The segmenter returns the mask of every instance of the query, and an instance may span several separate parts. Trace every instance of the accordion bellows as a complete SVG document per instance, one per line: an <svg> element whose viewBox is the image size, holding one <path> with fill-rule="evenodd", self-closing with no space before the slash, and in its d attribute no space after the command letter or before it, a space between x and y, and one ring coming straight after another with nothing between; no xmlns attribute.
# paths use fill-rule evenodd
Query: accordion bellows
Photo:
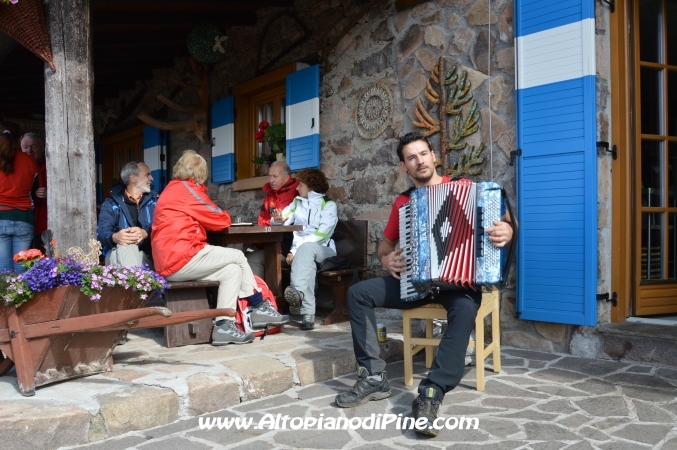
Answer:
<svg viewBox="0 0 677 450"><path fill-rule="evenodd" d="M474 183L466 178L447 183L415 189L411 193L409 202L400 207L400 245L403 250L407 268L401 275L401 300L406 301L418 300L436 289L464 288L476 290L483 286L489 288L500 284L504 259L504 251L495 247L489 240L485 230L499 220L504 210L504 200L501 186L494 182Z"/></svg>

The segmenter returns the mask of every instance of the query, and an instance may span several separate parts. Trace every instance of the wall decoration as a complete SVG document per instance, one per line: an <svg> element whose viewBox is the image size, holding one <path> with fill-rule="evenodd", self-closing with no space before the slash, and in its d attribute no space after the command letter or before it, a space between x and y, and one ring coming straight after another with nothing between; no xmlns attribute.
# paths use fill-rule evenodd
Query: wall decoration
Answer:
<svg viewBox="0 0 677 450"><path fill-rule="evenodd" d="M193 58L199 62L209 64L219 62L225 55L225 50L223 46L227 38L218 27L212 24L205 24L197 27L188 35L187 42L188 49Z"/></svg>
<svg viewBox="0 0 677 450"><path fill-rule="evenodd" d="M377 82L369 87L360 98L357 110L357 126L359 134L366 139L372 139L378 136L385 130L389 123L392 116L393 108L392 94L388 86L381 82Z"/></svg>
<svg viewBox="0 0 677 450"><path fill-rule="evenodd" d="M419 97L414 115L418 118L412 123L417 127L424 129L423 134L428 137L440 132L440 163L445 173L453 177L466 176L475 176L481 174L481 165L483 161L482 153L485 145L481 143L476 147L467 145L465 138L478 131L480 114L477 110L478 105L470 90L471 85L467 78L467 71L461 71L460 76L456 65L446 72L444 58L440 57L437 64L432 70L424 92L425 97L432 103L438 105L439 120L432 117L427 111ZM452 151L463 151L458 160L449 167L448 160L448 153ZM447 129L447 116L455 116L451 130ZM462 106L471 103L465 119Z"/></svg>

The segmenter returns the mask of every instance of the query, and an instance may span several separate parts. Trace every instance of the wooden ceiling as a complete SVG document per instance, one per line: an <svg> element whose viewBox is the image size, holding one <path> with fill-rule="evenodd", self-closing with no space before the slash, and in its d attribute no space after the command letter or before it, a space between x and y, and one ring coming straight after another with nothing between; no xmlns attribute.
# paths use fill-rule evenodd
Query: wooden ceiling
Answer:
<svg viewBox="0 0 677 450"><path fill-rule="evenodd" d="M293 7L293 0L92 0L93 62L95 80L94 91L94 105L102 104L105 98L117 98L120 90L134 89L136 80L152 79L152 69L173 67L173 57L188 56L186 37L195 26L211 22L225 32L231 26L252 26L257 24L257 10L267 7ZM44 114L44 89L43 62L17 43L10 52L0 52L0 115L16 113L29 114ZM252 43L252 49L256 49L256 43Z"/></svg>

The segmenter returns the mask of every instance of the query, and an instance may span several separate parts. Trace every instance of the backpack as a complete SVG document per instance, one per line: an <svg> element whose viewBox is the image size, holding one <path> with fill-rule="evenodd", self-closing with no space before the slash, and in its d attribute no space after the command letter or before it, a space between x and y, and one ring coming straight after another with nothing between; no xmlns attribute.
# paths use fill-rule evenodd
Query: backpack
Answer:
<svg viewBox="0 0 677 450"><path fill-rule="evenodd" d="M235 318L236 326L240 331L253 333L254 336L263 338L268 334L275 334L281 332L281 326L268 327L252 329L251 314L252 307L248 303L247 299L240 298L237 302L237 309ZM278 310L274 296L263 279L254 274L254 276L257 286L261 291L264 301L269 301L275 310Z"/></svg>
<svg viewBox="0 0 677 450"><path fill-rule="evenodd" d="M352 264L348 259L342 256L334 256L326 259L318 264L317 272L333 271L351 269L353 270L353 284L357 283L358 279L358 271L357 267Z"/></svg>

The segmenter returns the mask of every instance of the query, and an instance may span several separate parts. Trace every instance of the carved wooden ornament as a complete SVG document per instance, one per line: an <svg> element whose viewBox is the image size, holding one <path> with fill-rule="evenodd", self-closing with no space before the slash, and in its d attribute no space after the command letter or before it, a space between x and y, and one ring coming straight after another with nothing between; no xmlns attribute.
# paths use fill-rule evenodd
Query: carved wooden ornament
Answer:
<svg viewBox="0 0 677 450"><path fill-rule="evenodd" d="M360 98L357 110L357 126L359 134L366 139L372 139L378 136L385 130L389 123L392 116L393 108L392 94L388 86L381 82L377 82L369 87Z"/></svg>

